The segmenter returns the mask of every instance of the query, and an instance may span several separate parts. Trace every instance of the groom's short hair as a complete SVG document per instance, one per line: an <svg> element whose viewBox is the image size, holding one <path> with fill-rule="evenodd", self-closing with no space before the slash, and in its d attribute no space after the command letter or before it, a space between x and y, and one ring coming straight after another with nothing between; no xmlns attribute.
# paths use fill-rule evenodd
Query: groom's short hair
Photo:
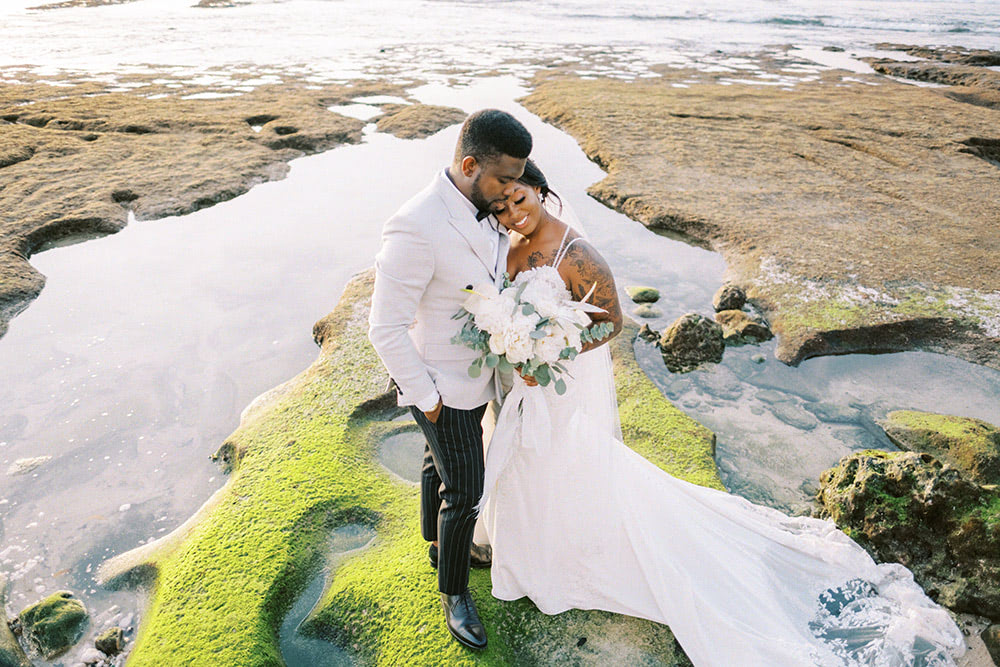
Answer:
<svg viewBox="0 0 1000 667"><path fill-rule="evenodd" d="M463 124L456 149L455 162L460 162L467 156L472 156L480 163L486 163L503 155L507 155L520 159L528 158L532 148L532 137L526 128L509 113L495 109L484 109L471 114Z"/></svg>

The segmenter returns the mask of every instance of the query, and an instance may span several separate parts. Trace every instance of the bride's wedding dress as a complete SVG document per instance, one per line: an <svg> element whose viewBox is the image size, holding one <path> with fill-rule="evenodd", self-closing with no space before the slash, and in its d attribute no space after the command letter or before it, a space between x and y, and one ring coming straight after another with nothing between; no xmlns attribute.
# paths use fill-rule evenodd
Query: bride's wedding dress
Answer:
<svg viewBox="0 0 1000 667"><path fill-rule="evenodd" d="M608 351L606 345L569 362L569 390L561 397L550 387L527 387L518 376L505 400L489 446L481 523L493 548L493 595L506 601L528 596L543 613L554 614L571 608L607 610L667 624L697 667L824 665L890 666L951 665L964 650L963 636L947 612L928 598L901 564L876 564L867 553L830 522L806 517L791 517L736 496L676 479L628 448L621 439Z"/></svg>

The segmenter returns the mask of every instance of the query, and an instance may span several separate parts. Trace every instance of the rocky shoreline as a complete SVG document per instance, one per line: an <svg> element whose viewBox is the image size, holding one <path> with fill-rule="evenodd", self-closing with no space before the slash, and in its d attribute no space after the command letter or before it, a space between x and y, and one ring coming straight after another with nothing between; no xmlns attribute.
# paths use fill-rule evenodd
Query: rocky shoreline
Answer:
<svg viewBox="0 0 1000 667"><path fill-rule="evenodd" d="M752 303L765 313L779 341L776 356L790 365L817 355L921 349L946 353L1000 369L1000 265L992 259L1000 249L995 229L1000 217L1000 171L991 156L1000 121L1000 111L967 101L990 92L977 86L931 90L878 77L829 70L816 80L778 87L720 81L721 76L682 70L663 70L663 77L629 82L571 77L540 77L534 91L521 101L527 108L576 137L588 156L609 173L588 191L597 199L648 226L682 234L722 252L728 263L729 279L744 288Z"/></svg>
<svg viewBox="0 0 1000 667"><path fill-rule="evenodd" d="M53 245L114 233L125 227L131 213L138 221L181 215L236 197L262 182L284 178L292 159L361 140L363 121L328 110L374 94L406 97L403 86L378 81L320 85L295 78L242 90L238 82L229 88L149 75L124 77L113 84L83 78L64 81L58 87L23 73L20 84L0 83L0 337L6 331L9 321L30 304L44 286L44 277L29 264L30 255ZM462 120L463 115L458 109L420 105L385 104L382 116L376 119L379 129L412 139L422 137Z"/></svg>

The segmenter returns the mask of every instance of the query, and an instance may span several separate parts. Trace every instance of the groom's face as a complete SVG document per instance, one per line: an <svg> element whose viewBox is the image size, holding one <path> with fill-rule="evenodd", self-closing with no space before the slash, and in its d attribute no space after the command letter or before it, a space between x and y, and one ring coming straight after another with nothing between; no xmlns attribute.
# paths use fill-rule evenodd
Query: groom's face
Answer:
<svg viewBox="0 0 1000 667"><path fill-rule="evenodd" d="M476 171L473 176L470 199L479 210L486 211L492 211L501 208L505 200L516 188L517 180L523 173L526 160L503 154L475 165Z"/></svg>

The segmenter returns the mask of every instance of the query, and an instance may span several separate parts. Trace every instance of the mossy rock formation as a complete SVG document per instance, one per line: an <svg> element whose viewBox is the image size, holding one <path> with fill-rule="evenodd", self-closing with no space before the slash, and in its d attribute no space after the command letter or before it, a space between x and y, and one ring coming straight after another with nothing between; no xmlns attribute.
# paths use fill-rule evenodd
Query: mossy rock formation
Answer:
<svg viewBox="0 0 1000 667"><path fill-rule="evenodd" d="M75 644L82 635L89 618L86 608L80 600L74 597L71 591L59 591L25 608L19 615L18 619L22 632L32 646L46 659L50 659L64 652Z"/></svg>
<svg viewBox="0 0 1000 667"><path fill-rule="evenodd" d="M1000 369L1000 237L994 232L1000 216L1000 110L977 105L989 88L966 86L941 90L906 85L872 74L865 82L849 81L857 74L837 71L785 88L714 81L714 74L664 69L662 78L627 81L545 77L523 101L527 108L575 136L588 156L609 173L588 190L593 197L646 225L687 235L724 253L730 276L764 312L779 340L776 357L789 364L822 354L913 349L941 351Z"/></svg>
<svg viewBox="0 0 1000 667"><path fill-rule="evenodd" d="M870 450L845 456L839 464L821 475L818 497L824 515L832 518L838 526L870 551L879 562L899 562L911 569L915 578L936 601L956 611L974 613L1000 621L1000 492L996 487L977 484L955 468L944 464L929 454L912 452L885 452Z"/></svg>
<svg viewBox="0 0 1000 667"><path fill-rule="evenodd" d="M363 522L378 533L371 546L339 565L305 629L357 652L361 660L377 664L524 664L557 655L569 662L688 664L667 628L649 622L598 612L573 612L547 618L526 601L504 603L491 598L489 572L474 571L471 586L490 634L489 650L476 655L461 648L446 631L436 589L436 575L426 562L426 549L418 529L418 491L380 466L376 449L381 440L409 426L392 419L404 413L384 390L387 378L365 335L373 276L369 271L350 281L336 309L313 329L322 351L312 367L253 404L218 455L232 467L232 477L192 519L165 538L118 557L101 566L101 577L110 584L140 581L152 585L152 598L130 657L130 667L194 664L257 666L282 664L274 636L285 612L318 568L329 531L339 525ZM623 429L627 443L672 473L691 481L722 488L713 461L714 435L675 409L639 369L632 352L633 327L613 343Z"/></svg>
<svg viewBox="0 0 1000 667"><path fill-rule="evenodd" d="M383 109L384 113L375 119L378 131L390 133L399 138L406 139L415 139L424 138L454 124L462 123L468 114L457 108L433 105L385 105Z"/></svg>
<svg viewBox="0 0 1000 667"><path fill-rule="evenodd" d="M896 411L890 413L880 424L891 441L903 450L928 453L960 469L980 484L1000 484L1000 429L982 420L916 411Z"/></svg>
<svg viewBox="0 0 1000 667"><path fill-rule="evenodd" d="M28 659L14 634L9 627L5 607L8 582L5 576L0 575L0 667L31 667L31 663Z"/></svg>

